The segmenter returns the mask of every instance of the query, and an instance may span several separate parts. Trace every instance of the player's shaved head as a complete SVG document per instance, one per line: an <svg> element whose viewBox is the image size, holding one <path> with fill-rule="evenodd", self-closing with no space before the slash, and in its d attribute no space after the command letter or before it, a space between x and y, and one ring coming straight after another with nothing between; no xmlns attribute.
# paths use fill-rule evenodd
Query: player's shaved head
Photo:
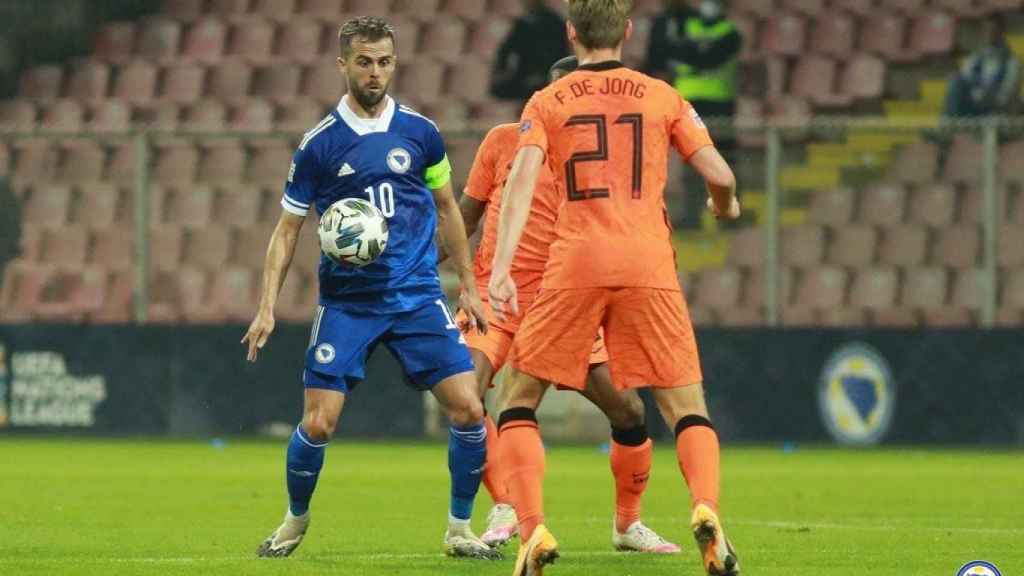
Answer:
<svg viewBox="0 0 1024 576"><path fill-rule="evenodd" d="M554 82L566 75L576 70L578 66L578 60L576 56L567 56L556 61L549 69L549 81Z"/></svg>
<svg viewBox="0 0 1024 576"><path fill-rule="evenodd" d="M382 18L370 16L361 16L350 19L341 25L338 35L341 58L346 58L351 54L353 41L357 39L367 43L372 43L387 38L394 44L395 31L392 25Z"/></svg>
<svg viewBox="0 0 1024 576"><path fill-rule="evenodd" d="M591 50L615 48L621 44L624 40L632 6L632 0L569 0L569 21L575 29L578 41L585 48Z"/></svg>

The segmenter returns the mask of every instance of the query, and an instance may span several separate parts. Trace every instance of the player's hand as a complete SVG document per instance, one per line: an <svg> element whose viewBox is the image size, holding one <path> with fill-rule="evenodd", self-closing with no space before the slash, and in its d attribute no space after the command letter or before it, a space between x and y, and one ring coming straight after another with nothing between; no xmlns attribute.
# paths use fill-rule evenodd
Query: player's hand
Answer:
<svg viewBox="0 0 1024 576"><path fill-rule="evenodd" d="M274 329L275 325L275 321L272 312L260 310L252 322L247 332L240 342L244 344L248 343L247 361L251 362L255 362L257 358L257 354L258 350L263 348Z"/></svg>
<svg viewBox="0 0 1024 576"><path fill-rule="evenodd" d="M488 326L487 316L483 305L475 286L470 286L469 288L460 291L459 304L459 308L465 312L467 319L459 328L464 331L475 330L482 334L487 334Z"/></svg>
<svg viewBox="0 0 1024 576"><path fill-rule="evenodd" d="M492 272L488 287L490 305L498 318L504 321L508 319L508 313L519 314L517 298L517 288L509 273L500 274Z"/></svg>
<svg viewBox="0 0 1024 576"><path fill-rule="evenodd" d="M741 212L741 208L737 198L734 194L731 199L731 202L727 210L723 211L716 205L712 197L707 197L707 205L710 211L720 220L735 220L739 218Z"/></svg>

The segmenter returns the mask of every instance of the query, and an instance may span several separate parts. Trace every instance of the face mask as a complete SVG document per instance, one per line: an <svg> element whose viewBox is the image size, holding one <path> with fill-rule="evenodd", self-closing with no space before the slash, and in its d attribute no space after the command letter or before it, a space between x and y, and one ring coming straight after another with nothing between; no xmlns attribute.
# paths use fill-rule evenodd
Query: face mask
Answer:
<svg viewBox="0 0 1024 576"><path fill-rule="evenodd" d="M700 5L699 10L701 17L707 20L712 20L718 18L721 12L721 7L718 1L711 0L704 0Z"/></svg>

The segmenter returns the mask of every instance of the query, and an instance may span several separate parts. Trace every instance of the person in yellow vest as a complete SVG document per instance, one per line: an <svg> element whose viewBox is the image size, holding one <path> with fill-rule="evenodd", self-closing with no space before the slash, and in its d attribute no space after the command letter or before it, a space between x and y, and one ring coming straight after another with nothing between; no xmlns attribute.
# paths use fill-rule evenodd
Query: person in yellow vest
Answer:
<svg viewBox="0 0 1024 576"><path fill-rule="evenodd" d="M697 9L692 8L687 0L665 0L664 10L653 21L646 59L647 73L661 78L673 85L708 124L722 153L728 157L735 147L732 125L736 110L736 81L737 63L743 39L737 27L727 19L726 7L721 0L702 0ZM675 204L685 211L681 214L672 214L673 223L679 228L694 228L699 226L704 206L704 193L699 177L691 178L688 170L686 181L687 202Z"/></svg>

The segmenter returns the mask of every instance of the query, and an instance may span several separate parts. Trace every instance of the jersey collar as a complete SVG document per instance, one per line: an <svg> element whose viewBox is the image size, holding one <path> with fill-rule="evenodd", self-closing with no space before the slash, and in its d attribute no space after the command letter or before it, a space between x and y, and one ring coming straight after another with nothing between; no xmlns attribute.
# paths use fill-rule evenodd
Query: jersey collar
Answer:
<svg viewBox="0 0 1024 576"><path fill-rule="evenodd" d="M345 94L341 99L337 107L337 111L342 120L359 136L363 136L373 133L383 133L387 132L395 112L395 102L390 96L385 95L385 105L384 109L379 117L375 119L369 119L358 117L348 104L349 95Z"/></svg>
<svg viewBox="0 0 1024 576"><path fill-rule="evenodd" d="M608 60L605 61L581 65L577 66L577 70L594 71L606 71L624 67L623 63L617 60Z"/></svg>

